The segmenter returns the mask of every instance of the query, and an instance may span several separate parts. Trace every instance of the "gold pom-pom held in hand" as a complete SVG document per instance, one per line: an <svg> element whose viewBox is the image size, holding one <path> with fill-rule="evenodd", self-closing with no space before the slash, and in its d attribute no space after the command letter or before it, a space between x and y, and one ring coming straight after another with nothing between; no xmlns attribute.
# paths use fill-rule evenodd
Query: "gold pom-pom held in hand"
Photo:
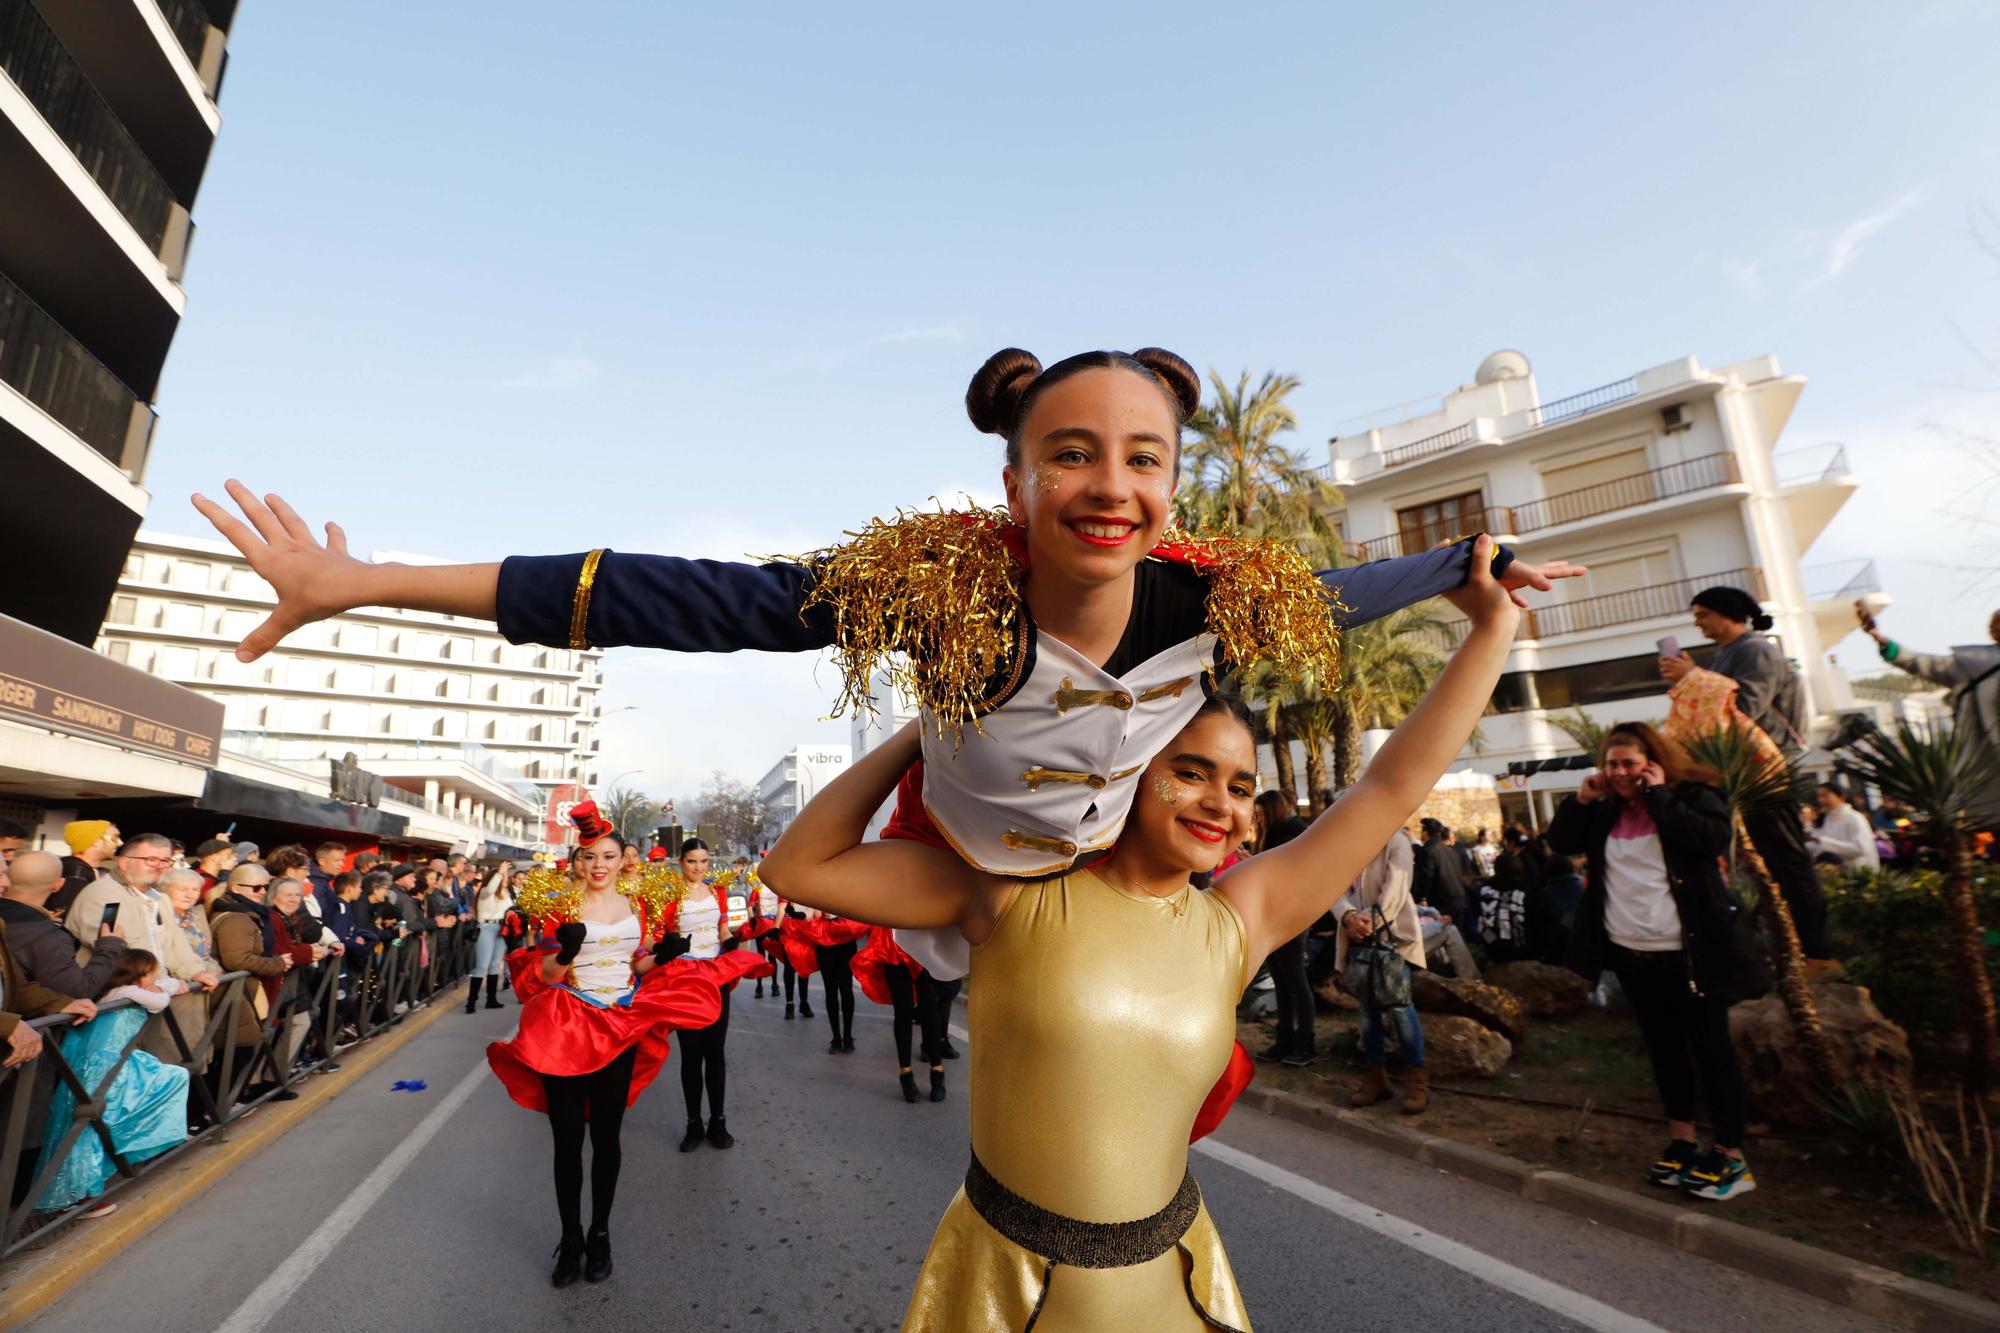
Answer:
<svg viewBox="0 0 2000 1333"><path fill-rule="evenodd" d="M578 919L582 896L580 886L565 873L549 867L541 867L525 873L516 884L516 904L529 918L539 925L556 925Z"/></svg>
<svg viewBox="0 0 2000 1333"><path fill-rule="evenodd" d="M632 901L641 919L642 940L650 941L657 939L666 908L681 901L686 895L688 887L678 868L670 864L655 863L643 866L636 874L619 880L618 891Z"/></svg>

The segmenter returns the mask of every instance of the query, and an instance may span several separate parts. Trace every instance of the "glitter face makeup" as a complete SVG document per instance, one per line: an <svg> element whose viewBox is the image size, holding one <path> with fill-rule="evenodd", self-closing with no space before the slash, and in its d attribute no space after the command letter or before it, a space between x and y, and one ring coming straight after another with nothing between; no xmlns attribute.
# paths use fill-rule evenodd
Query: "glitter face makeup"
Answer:
<svg viewBox="0 0 2000 1333"><path fill-rule="evenodd" d="M1152 785L1153 795L1164 804L1171 806L1178 803L1180 795L1180 788L1173 780L1165 776L1156 777Z"/></svg>
<svg viewBox="0 0 2000 1333"><path fill-rule="evenodd" d="M1061 469L1052 464L1041 464L1034 468L1032 474L1032 487L1037 494L1046 495L1055 491L1061 483Z"/></svg>

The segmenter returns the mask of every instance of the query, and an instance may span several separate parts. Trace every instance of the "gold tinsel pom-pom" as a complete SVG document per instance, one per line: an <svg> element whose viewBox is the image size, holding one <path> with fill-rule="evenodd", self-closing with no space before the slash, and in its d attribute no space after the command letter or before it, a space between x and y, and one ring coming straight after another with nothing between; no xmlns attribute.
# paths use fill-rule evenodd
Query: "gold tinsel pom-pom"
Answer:
<svg viewBox="0 0 2000 1333"><path fill-rule="evenodd" d="M577 918L581 901L581 888L565 873L549 867L540 867L524 874L516 884L516 905L534 921L566 922Z"/></svg>
<svg viewBox="0 0 2000 1333"><path fill-rule="evenodd" d="M874 709L873 683L876 670L886 668L894 685L919 702L942 734L959 741L967 724L978 730L977 713L988 681L1000 670L1015 642L1017 621L1024 612L1021 588L1024 575L1000 534L1008 519L1004 511L899 511L892 520L875 519L845 543L799 557L780 557L815 571L801 614L826 605L835 615L835 656L842 674L842 692L831 714Z"/></svg>
<svg viewBox="0 0 2000 1333"><path fill-rule="evenodd" d="M1331 691L1339 679L1339 636L1335 619L1345 609L1322 583L1307 558L1292 544L1268 538L1194 535L1176 528L1165 533L1161 545L1187 551L1210 580L1204 608L1209 629L1217 635L1224 660L1239 671L1267 661L1283 676L1316 683L1322 690Z"/></svg>
<svg viewBox="0 0 2000 1333"><path fill-rule="evenodd" d="M638 905L649 930L656 929L667 906L680 902L686 895L688 887L678 868L670 863L647 863L635 875L619 880L618 890Z"/></svg>

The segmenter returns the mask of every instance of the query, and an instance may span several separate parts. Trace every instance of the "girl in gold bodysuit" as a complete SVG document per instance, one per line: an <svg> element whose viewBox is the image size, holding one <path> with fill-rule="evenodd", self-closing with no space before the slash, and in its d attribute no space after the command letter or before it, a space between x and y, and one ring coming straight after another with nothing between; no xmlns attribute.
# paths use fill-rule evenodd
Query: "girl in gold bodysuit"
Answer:
<svg viewBox="0 0 2000 1333"><path fill-rule="evenodd" d="M1114 857L1092 868L1037 882L983 875L947 850L912 841L861 842L866 825L918 750L914 726L863 759L808 806L763 864L762 876L787 899L899 929L957 927L971 945L970 1066L972 1153L966 1179L937 1230L905 1317L905 1330L1249 1329L1249 1317L1186 1160L1190 1131L1232 1049L1235 1003L1262 958L1326 910L1430 791L1469 735L1501 672L1518 612L1487 570L1484 537L1468 585L1449 594L1473 626L1434 688L1340 803L1290 844L1240 865L1210 893L1192 890L1189 875L1213 869L1251 830L1257 758L1247 715L1233 699L1213 697L1148 766Z"/></svg>

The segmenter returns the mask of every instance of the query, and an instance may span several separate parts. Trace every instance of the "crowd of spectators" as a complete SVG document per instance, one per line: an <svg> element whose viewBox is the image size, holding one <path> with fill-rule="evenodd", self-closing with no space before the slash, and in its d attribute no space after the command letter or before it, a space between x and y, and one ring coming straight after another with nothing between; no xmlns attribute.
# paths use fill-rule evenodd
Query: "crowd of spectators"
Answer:
<svg viewBox="0 0 2000 1333"><path fill-rule="evenodd" d="M363 1035L379 993L380 951L394 945L427 977L435 959L470 958L486 921L497 924L511 904L511 865L481 867L462 855L391 864L337 842L262 849L253 842L216 837L191 849L161 833L126 833L109 820L79 820L64 828L69 855L27 848L28 830L0 819L0 1038L6 1066L37 1085L11 1200L18 1206L46 1166L39 1149L61 1137L47 1132L51 1104L61 1117L74 1113L51 1075L45 1042L60 1039L66 1061L92 1060L148 1095L107 1098L108 1105L128 1108L126 1122L102 1121L129 1161L155 1156L209 1125L208 1107L296 1098L284 1075L339 1070L338 1050ZM59 1166L36 1206L59 1207L100 1193L109 1174L87 1150ZM223 977L246 973L232 1026L203 1051L200 1041L214 1011L236 988ZM502 980L497 951L483 948L471 995L484 983L492 1006ZM146 1059L125 1055L126 1037L110 1043L112 1015ZM28 1021L59 1015L71 1020L62 1030ZM190 1096L190 1079L200 1079L208 1097ZM120 1003L99 1019L99 1004ZM329 996L335 1012L314 1006Z"/></svg>

